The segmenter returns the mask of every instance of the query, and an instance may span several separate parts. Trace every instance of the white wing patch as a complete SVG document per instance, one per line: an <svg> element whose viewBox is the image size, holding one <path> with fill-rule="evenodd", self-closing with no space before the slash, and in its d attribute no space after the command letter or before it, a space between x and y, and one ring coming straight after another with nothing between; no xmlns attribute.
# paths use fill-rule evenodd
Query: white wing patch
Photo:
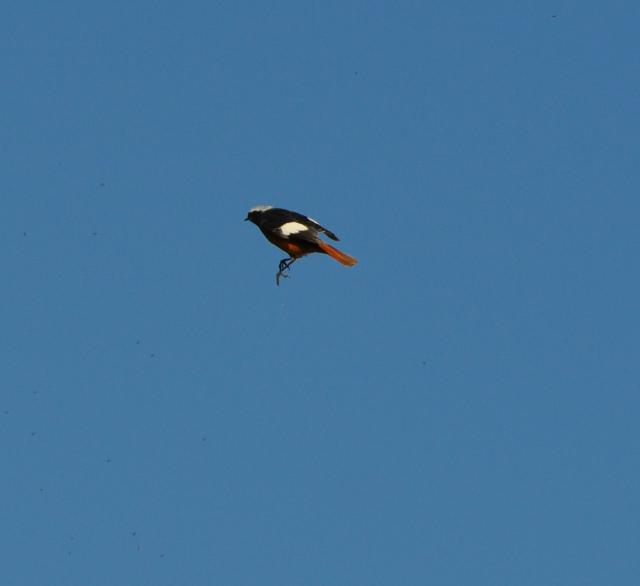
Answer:
<svg viewBox="0 0 640 586"><path fill-rule="evenodd" d="M280 233L284 236L287 236L309 230L308 227L298 222L292 221L293 222L288 222L280 226L279 229Z"/></svg>

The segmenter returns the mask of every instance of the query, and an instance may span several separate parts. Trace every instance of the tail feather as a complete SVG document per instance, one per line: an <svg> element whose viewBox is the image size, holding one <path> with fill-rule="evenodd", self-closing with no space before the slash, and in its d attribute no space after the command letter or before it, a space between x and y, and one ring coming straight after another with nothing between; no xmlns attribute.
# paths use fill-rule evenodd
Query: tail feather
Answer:
<svg viewBox="0 0 640 586"><path fill-rule="evenodd" d="M324 252L333 258L337 261L346 266L354 266L358 261L353 257L322 241L317 243Z"/></svg>

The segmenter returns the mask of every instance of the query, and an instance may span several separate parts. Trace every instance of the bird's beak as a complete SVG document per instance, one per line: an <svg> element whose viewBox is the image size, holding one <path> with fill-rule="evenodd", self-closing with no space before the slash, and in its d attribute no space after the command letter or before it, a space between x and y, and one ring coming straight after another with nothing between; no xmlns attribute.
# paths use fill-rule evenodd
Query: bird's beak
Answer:
<svg viewBox="0 0 640 586"><path fill-rule="evenodd" d="M248 221L249 219L247 216L244 220L244 221Z"/></svg>

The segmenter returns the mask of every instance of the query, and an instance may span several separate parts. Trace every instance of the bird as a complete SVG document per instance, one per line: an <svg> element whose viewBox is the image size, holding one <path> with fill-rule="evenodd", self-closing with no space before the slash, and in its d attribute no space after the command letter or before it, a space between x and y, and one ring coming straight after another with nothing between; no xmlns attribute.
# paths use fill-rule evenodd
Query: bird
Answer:
<svg viewBox="0 0 640 586"><path fill-rule="evenodd" d="M289 257L280 261L278 273L276 273L276 283L279 287L281 277L289 277L283 272L290 269L292 264L299 258L311 253L320 253L328 255L345 266L354 266L358 261L353 257L337 249L321 239L319 234L323 233L332 240L338 241L339 239L335 234L321 225L315 220L302 214L292 211L267 205L258 205L249 210L245 221L250 221L256 225L270 242L287 253Z"/></svg>

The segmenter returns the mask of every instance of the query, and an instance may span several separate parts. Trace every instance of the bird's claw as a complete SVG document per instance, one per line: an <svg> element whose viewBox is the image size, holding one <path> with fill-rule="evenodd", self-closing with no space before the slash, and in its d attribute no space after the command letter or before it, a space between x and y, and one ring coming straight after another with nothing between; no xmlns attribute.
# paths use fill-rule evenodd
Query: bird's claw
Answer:
<svg viewBox="0 0 640 586"><path fill-rule="evenodd" d="M280 278L289 278L289 275L284 274L282 270L280 270L276 275L276 283L278 287L279 285Z"/></svg>
<svg viewBox="0 0 640 586"><path fill-rule="evenodd" d="M290 270L291 266L296 259L294 258L288 258L280 261L279 266L279 271L276 275L276 282L279 287L280 278L287 278L290 276L283 273L286 270Z"/></svg>

